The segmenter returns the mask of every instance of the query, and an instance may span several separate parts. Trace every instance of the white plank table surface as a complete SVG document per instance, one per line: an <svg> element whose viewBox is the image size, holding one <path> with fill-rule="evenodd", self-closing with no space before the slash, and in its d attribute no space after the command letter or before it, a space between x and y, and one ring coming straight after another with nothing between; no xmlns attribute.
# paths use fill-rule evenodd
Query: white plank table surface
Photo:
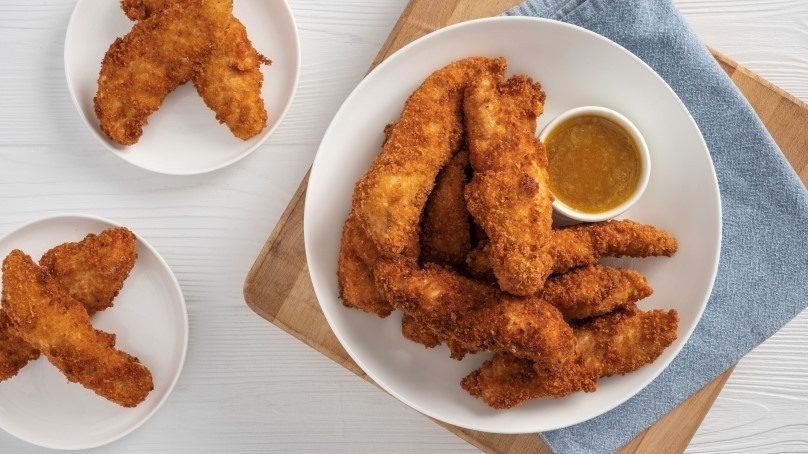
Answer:
<svg viewBox="0 0 808 454"><path fill-rule="evenodd" d="M314 157L320 139L333 114L366 71L405 5L407 0L290 0L302 40L303 66L299 89L291 110L274 136L250 157L226 169L202 176L174 177L155 174L133 167L104 149L82 123L70 99L64 77L63 56L64 34L75 0L0 0L0 235L43 215L72 212L103 216L125 224L146 238L164 257L177 275L187 300L190 323L189 351L184 371L173 394L155 416L135 432L93 452L114 453L239 452L477 452L471 446L254 314L243 301L242 285L247 272ZM738 452L759 453L808 452L808 311L802 314L741 361L689 447L688 453ZM803 100L808 102L808 3L803 0L678 0L674 1L706 43ZM18 440L0 430L0 453L40 453L49 451Z"/></svg>

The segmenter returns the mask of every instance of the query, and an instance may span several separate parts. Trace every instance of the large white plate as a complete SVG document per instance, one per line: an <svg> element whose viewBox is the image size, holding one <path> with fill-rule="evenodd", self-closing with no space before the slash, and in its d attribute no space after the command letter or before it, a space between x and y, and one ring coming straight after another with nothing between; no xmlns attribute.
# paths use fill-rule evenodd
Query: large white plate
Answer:
<svg viewBox="0 0 808 454"><path fill-rule="evenodd" d="M77 383L69 383L62 373L42 357L24 367L15 377L0 383L0 428L21 439L37 445L57 449L82 449L100 446L118 439L139 427L153 415L168 397L178 379L185 359L188 336L188 323L185 302L180 288L168 265L148 243L138 236L137 261L112 307L95 314L92 319L95 328L116 334L116 347L133 355L149 368L153 377L154 389L141 404L134 408L124 408L108 401ZM0 257L5 257L12 249L21 249L37 261L46 250L64 242L79 241L89 233L96 233L118 224L105 219L83 215L58 215L30 222L5 235L0 241Z"/></svg>
<svg viewBox="0 0 808 454"><path fill-rule="evenodd" d="M597 34L563 23L540 19L511 17L477 20L442 29L406 46L380 65L359 84L337 113L323 139L311 171L304 215L305 242L308 264L316 294L330 326L353 359L379 385L406 404L440 421L475 430L500 433L523 433L551 430L576 424L608 411L640 391L670 363L694 329L706 304L717 270L721 233L721 217L717 182L708 151L696 124L676 95L656 73L626 50ZM640 304L644 308L677 308L681 318L678 340L655 362L629 375L602 380L597 393L579 393L563 399L539 399L510 410L493 410L461 389L458 382L488 356L479 354L460 362L449 360L446 348L428 349L402 338L399 315L383 319L344 307L338 296L336 272L341 226L349 212L353 187L380 149L384 126L397 118L407 97L430 73L456 59L475 55L507 57L510 73L525 72L541 82L547 94L546 112L540 119L540 128L561 111L583 105L599 105L618 110L635 123L647 140L653 158L653 172L644 197L623 216L665 228L678 238L681 247L674 258L624 259L616 263L642 271L656 292Z"/></svg>
<svg viewBox="0 0 808 454"><path fill-rule="evenodd" d="M65 40L64 61L68 86L74 102L82 118L90 130L112 153L135 165L155 172L178 175L197 174L212 171L234 163L248 155L258 147L275 131L288 110L297 87L300 68L300 50L298 33L291 10L285 1L239 0L234 1L234 14L247 28L249 38L258 51L272 60L272 65L263 67L264 80L262 95L269 115L268 124L262 133L246 141L234 137L226 126L218 123L213 112L204 104L191 83L179 87L167 97L161 108L150 116L141 138L134 146L124 147L112 141L100 130L93 104L101 62L111 43L131 30L133 23L124 14L118 1L78 0L68 26Z"/></svg>

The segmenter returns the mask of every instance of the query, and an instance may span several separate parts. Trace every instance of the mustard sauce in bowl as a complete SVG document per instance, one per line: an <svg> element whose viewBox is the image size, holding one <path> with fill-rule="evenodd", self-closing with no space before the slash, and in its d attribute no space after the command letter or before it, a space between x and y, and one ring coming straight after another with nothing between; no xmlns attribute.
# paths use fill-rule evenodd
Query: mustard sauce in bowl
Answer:
<svg viewBox="0 0 808 454"><path fill-rule="evenodd" d="M542 131L540 138L547 152L550 191L556 199L553 205L556 212L568 220L592 222L613 218L629 208L640 196L645 188L650 172L650 158L644 141L634 125L621 115L611 110L599 107L583 107L566 112L555 119Z"/></svg>

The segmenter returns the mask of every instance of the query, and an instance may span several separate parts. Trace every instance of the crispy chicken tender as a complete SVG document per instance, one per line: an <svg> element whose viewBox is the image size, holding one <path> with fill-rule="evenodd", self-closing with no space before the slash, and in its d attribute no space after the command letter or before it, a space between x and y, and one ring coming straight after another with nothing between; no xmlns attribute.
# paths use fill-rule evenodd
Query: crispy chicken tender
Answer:
<svg viewBox="0 0 808 454"><path fill-rule="evenodd" d="M421 230L421 257L423 261L449 266L457 270L464 269L465 258L471 250L471 225L470 216L465 206L464 189L467 182L468 150L460 150L439 173L433 191L429 197L424 211Z"/></svg>
<svg viewBox="0 0 808 454"><path fill-rule="evenodd" d="M166 9L173 4L181 2L183 0L121 0L121 8L130 20L143 20L158 12Z"/></svg>
<svg viewBox="0 0 808 454"><path fill-rule="evenodd" d="M596 264L575 269L567 273L551 276L546 282L538 296L559 309L566 321L580 320L608 313L618 308L633 304L642 299L651 295L653 291L645 278L635 270L618 268Z"/></svg>
<svg viewBox="0 0 808 454"><path fill-rule="evenodd" d="M441 339L446 339L455 358L461 358L465 352L486 351L505 351L533 359L541 364L555 365L566 361L574 355L574 339L571 327L566 323L558 310L544 301L534 297L516 297L500 291L494 287L473 281L437 265L427 263L422 270L413 260L398 257L378 262L374 270L377 287L390 304L426 326Z"/></svg>
<svg viewBox="0 0 808 454"><path fill-rule="evenodd" d="M565 272L575 267L596 263L601 257L620 257L624 256L642 258L654 256L671 256L677 251L678 243L675 237L659 228L629 220L614 220L587 224L580 224L554 229L550 248L553 259L553 272L558 273Z"/></svg>
<svg viewBox="0 0 808 454"><path fill-rule="evenodd" d="M229 11L222 8L216 10L220 13L209 18L215 23L214 34L208 38L212 44L211 52L191 78L199 94L208 107L216 113L216 119L225 124L236 137L246 140L258 134L267 126L267 112L261 94L261 88L263 84L262 64L271 64L271 61L259 53L253 46L242 23L232 13L232 0L220 1ZM178 3L193 7L188 0L123 0L120 5L129 18L135 20L143 20L160 13L172 5Z"/></svg>
<svg viewBox="0 0 808 454"><path fill-rule="evenodd" d="M477 79L467 88L464 104L467 127L467 137L473 174L465 193L468 210L489 237L491 266L501 289L516 295L531 295L537 292L551 272L552 261L549 251L552 222L552 196L549 192L546 151L535 135L536 119L542 112L545 95L540 85L524 75L516 75L503 83L498 78L487 75Z"/></svg>
<svg viewBox="0 0 808 454"><path fill-rule="evenodd" d="M536 365L533 361L503 352L499 353L461 381L461 386L473 396L482 398L492 408L511 408L530 399L552 396L561 397L579 391L594 391L593 384L596 378L632 372L653 361L677 338L678 314L674 311L655 310L644 312L632 305L609 314L589 320L574 327L577 359L561 370L550 370Z"/></svg>
<svg viewBox="0 0 808 454"><path fill-rule="evenodd" d="M135 263L137 256L135 235L123 226L104 230L99 235L89 234L81 242L65 243L46 252L40 260L40 264L68 295L80 302L90 315L112 306L114 297L118 294ZM0 382L15 375L31 360L38 358L39 352L21 338L17 329L5 313L4 309L0 307Z"/></svg>
<svg viewBox="0 0 808 454"><path fill-rule="evenodd" d="M428 348L432 348L442 343L440 336L433 331L427 325L408 315L404 314L402 318L402 335L406 338L414 342L422 344Z"/></svg>
<svg viewBox="0 0 808 454"><path fill-rule="evenodd" d="M463 120L462 103L465 87L480 74L493 74L501 78L505 70L505 59L473 57L453 62L430 75L409 97L399 118L390 130L381 152L373 161L369 169L356 184L353 199L353 207L365 230L384 256L393 256L402 253L408 245L418 241L421 215L438 173L460 147L463 133Z"/></svg>
<svg viewBox="0 0 808 454"><path fill-rule="evenodd" d="M564 273L574 268L594 264L603 257L633 257L642 258L656 256L673 256L678 248L678 242L673 236L659 228L629 220L612 220L600 222L562 227L552 230L549 251L551 257L553 273ZM492 278L491 245L487 242L482 242L470 252L466 259L467 270L478 279L487 280Z"/></svg>
<svg viewBox="0 0 808 454"><path fill-rule="evenodd" d="M151 373L137 358L114 348L115 335L93 329L88 313L78 301L66 295L55 280L22 251L14 250L4 259L2 267L2 301L3 307L25 341L42 352L70 381L79 383L103 397L125 407L132 407L142 402L154 387Z"/></svg>
<svg viewBox="0 0 808 454"><path fill-rule="evenodd" d="M29 361L37 359L40 355L40 351L33 347L22 338L13 322L6 313L5 309L0 309L0 382L15 376Z"/></svg>
<svg viewBox="0 0 808 454"><path fill-rule="evenodd" d="M375 314L383 318L388 316L394 309L377 290L373 276L373 269L380 256L375 244L370 240L356 217L355 213L351 211L343 227L343 232L338 259L338 267L337 271L339 294L345 306L362 310L366 312Z"/></svg>
<svg viewBox="0 0 808 454"><path fill-rule="evenodd" d="M582 359L586 369L597 372L601 377L626 374L634 371L658 358L666 348L676 340L679 320L677 311L657 309L644 311L632 305L606 315L592 319L575 326L576 350Z"/></svg>
<svg viewBox="0 0 808 454"><path fill-rule="evenodd" d="M82 303L89 315L113 306L113 300L122 288L137 259L136 236L128 229L124 227L108 228L99 234L89 234L82 241L65 243L55 247L45 253L40 260L40 266L44 267L68 295Z"/></svg>
<svg viewBox="0 0 808 454"><path fill-rule="evenodd" d="M103 59L98 80L98 90L94 100L95 111L100 123L100 128L109 138L122 145L132 145L138 141L149 116L160 107L167 95L180 85L190 80L210 54L212 47L210 38L215 33L214 24L208 17L226 12L226 2L202 0L184 0L144 20L137 22L129 33L113 42Z"/></svg>
<svg viewBox="0 0 808 454"><path fill-rule="evenodd" d="M504 352L498 352L478 369L461 380L461 387L475 397L481 398L486 404L495 409L506 409L514 407L528 400L544 397L564 397L578 391L592 392L596 390L597 379L585 371L581 362L577 360L559 370L537 369L534 361Z"/></svg>

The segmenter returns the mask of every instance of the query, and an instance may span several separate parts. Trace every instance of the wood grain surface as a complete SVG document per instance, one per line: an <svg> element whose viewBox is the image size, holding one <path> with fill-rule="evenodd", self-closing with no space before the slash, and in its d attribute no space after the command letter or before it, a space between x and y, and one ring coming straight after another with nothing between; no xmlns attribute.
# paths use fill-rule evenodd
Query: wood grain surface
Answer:
<svg viewBox="0 0 808 454"><path fill-rule="evenodd" d="M349 370L370 381L344 350L330 330L317 302L308 276L303 239L303 210L308 177L307 173L246 278L244 292L246 302L257 313ZM776 141L805 182L808 178L808 155L802 148L808 141L808 108L805 104L719 53L712 51L716 59L754 107ZM476 18L496 15L522 2L511 0L493 0L485 2L462 0L437 2L426 0L411 0L373 62L371 69L407 43L444 26ZM621 452L628 453L641 452L684 451L731 373L731 369L718 377L624 447ZM511 435L491 434L464 429L435 421L483 451L497 453L552 452L537 435Z"/></svg>

